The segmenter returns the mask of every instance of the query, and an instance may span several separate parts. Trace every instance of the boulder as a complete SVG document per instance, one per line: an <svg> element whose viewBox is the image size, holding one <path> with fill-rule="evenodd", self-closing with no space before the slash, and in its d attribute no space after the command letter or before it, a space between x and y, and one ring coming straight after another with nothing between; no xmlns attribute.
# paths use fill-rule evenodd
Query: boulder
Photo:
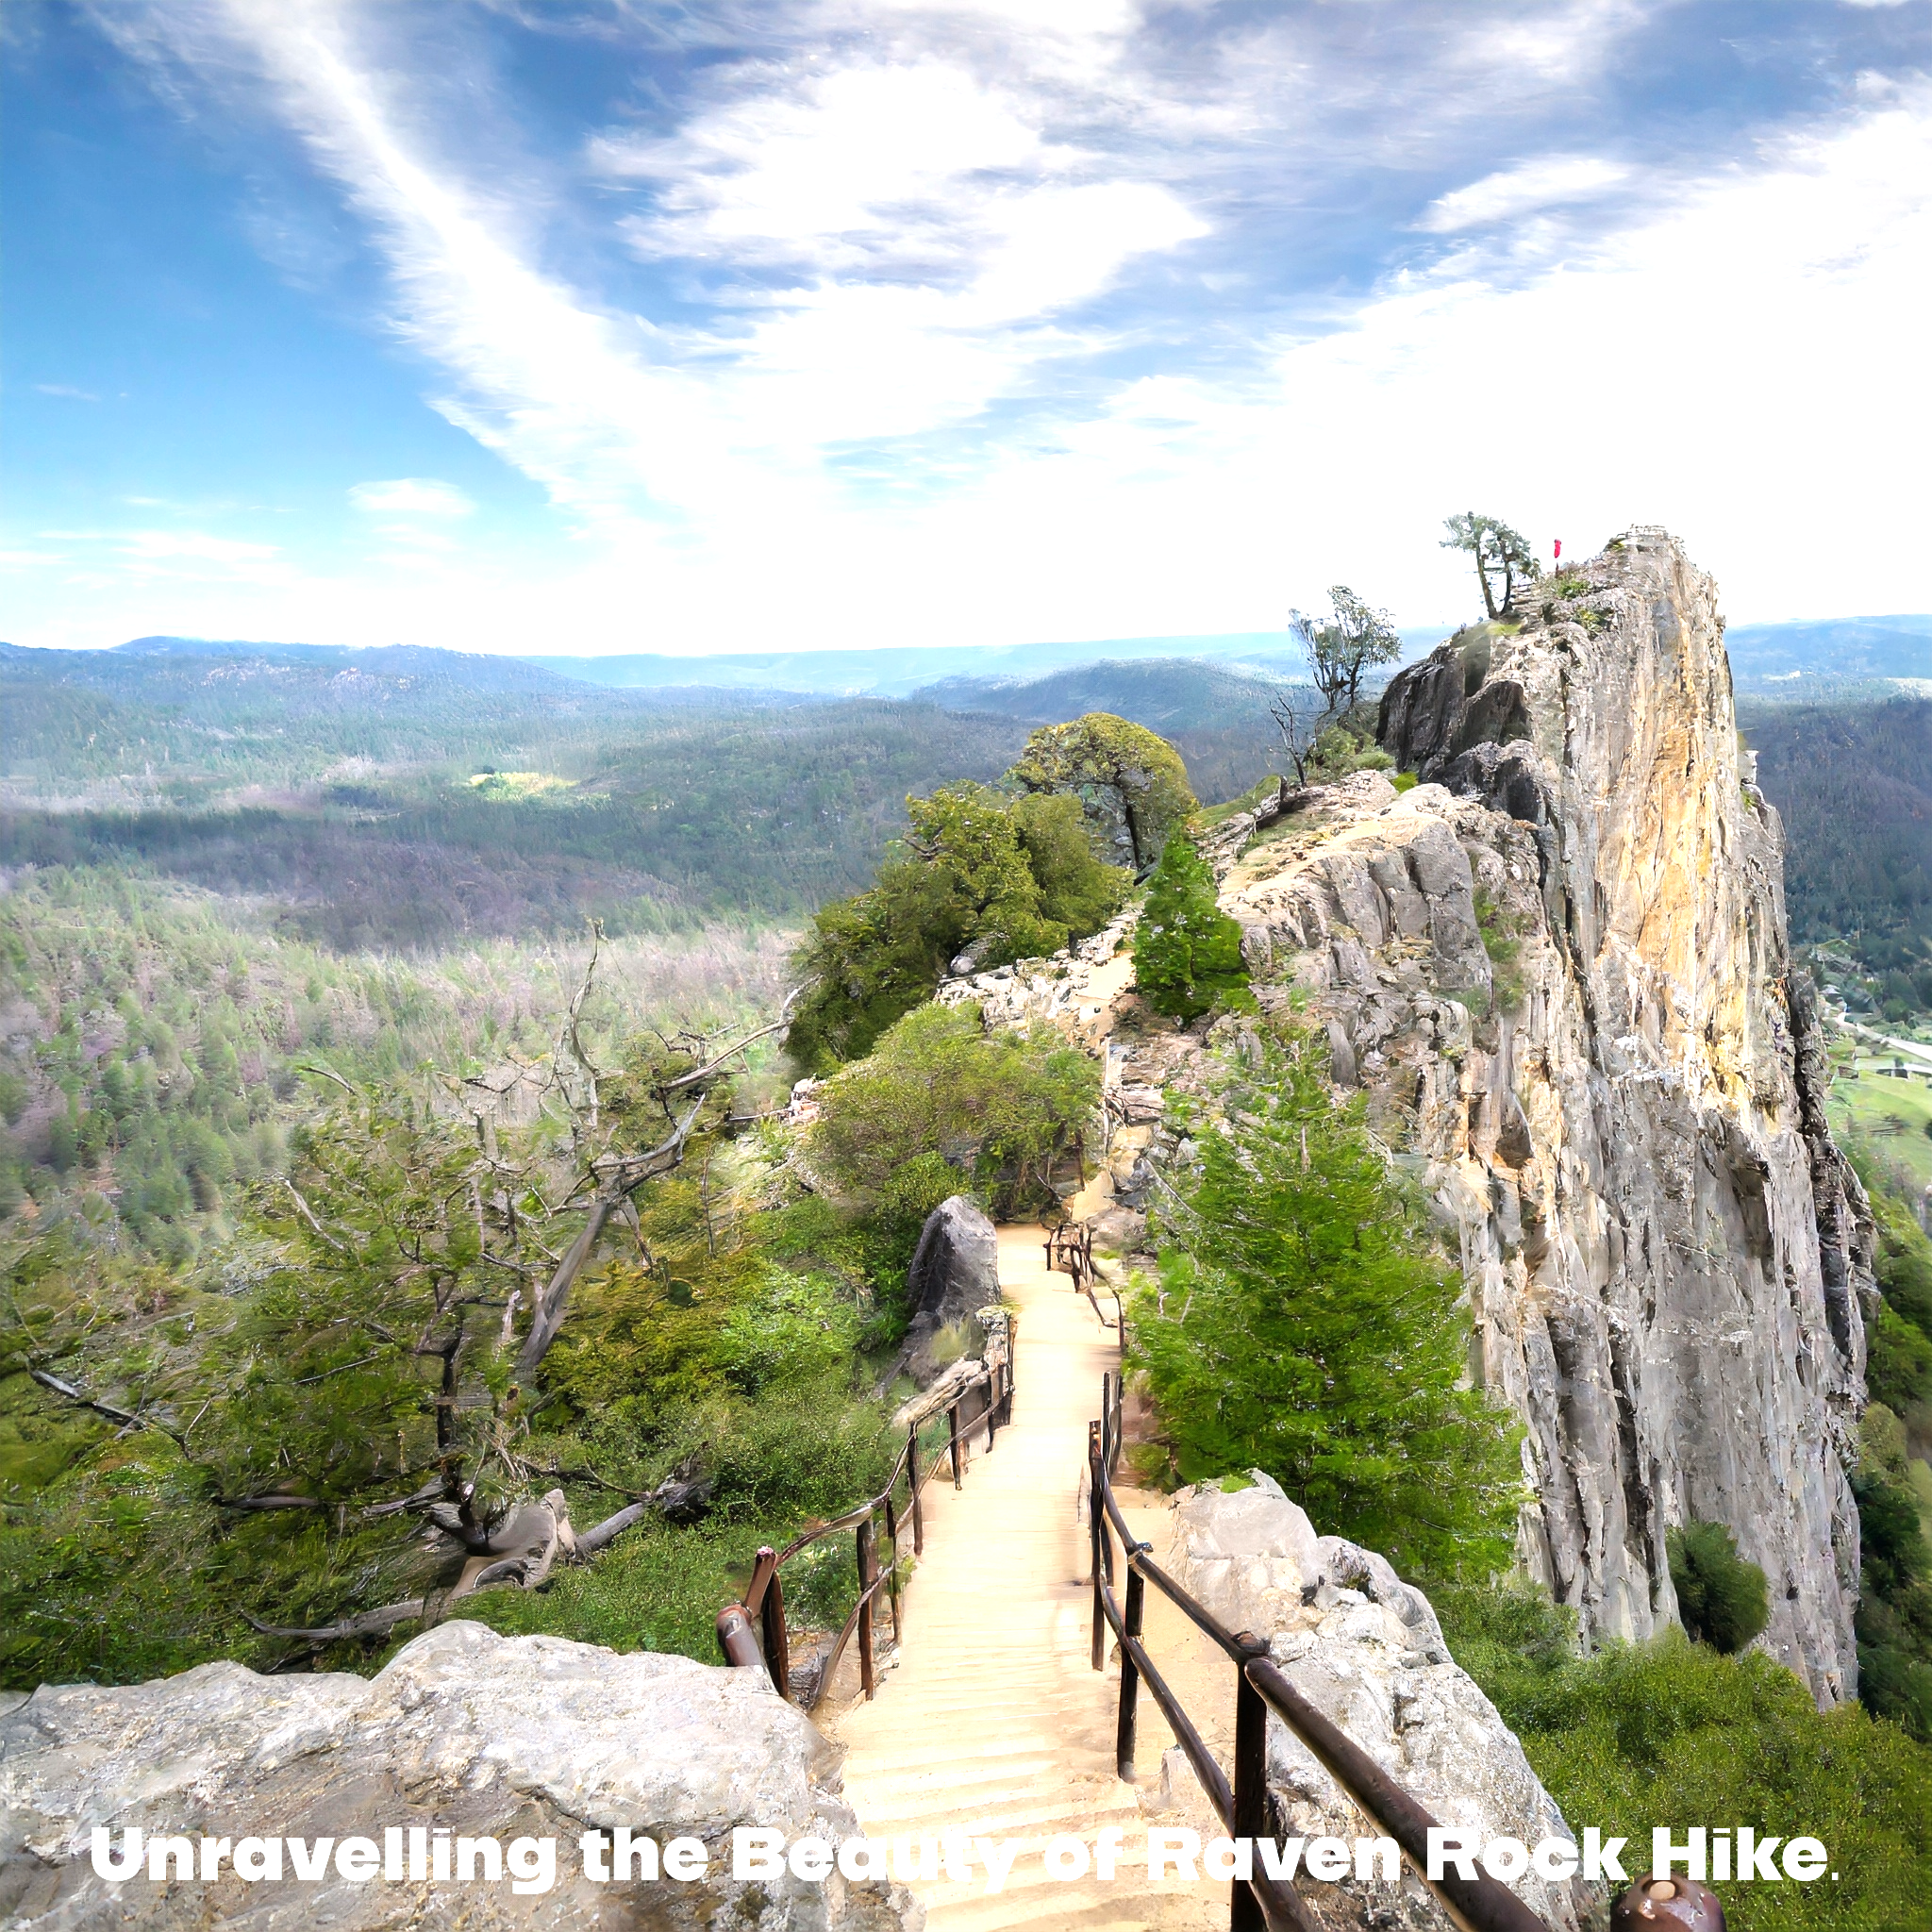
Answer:
<svg viewBox="0 0 1932 1932"><path fill-rule="evenodd" d="M227 1660L137 1687L45 1686L0 1711L0 1917L11 1932L87 1932L108 1924L162 1932L221 1924L258 1932L352 1931L391 1925L484 1932L508 1927L677 1928L714 1924L821 1932L916 1932L924 1914L901 1889L875 1882L731 1879L730 1833L740 1824L841 1840L858 1829L840 1792L835 1748L758 1673L654 1654L625 1655L550 1637L503 1637L474 1622L449 1622L414 1640L372 1679L337 1674L263 1676ZM545 1890L515 1893L510 1872L497 1882L342 1876L332 1859L320 1879L213 1877L106 1880L92 1871L90 1840L97 1824L162 1837L382 1839L387 1827L446 1826L468 1838L555 1840L555 1882ZM579 1837L624 1826L662 1845L676 1836L701 1840L709 1857L704 1879L595 1883L584 1874Z"/></svg>
<svg viewBox="0 0 1932 1932"><path fill-rule="evenodd" d="M979 1345L980 1334L974 1318L981 1308L999 1301L997 1241L993 1224L980 1208L965 1195L955 1195L942 1202L926 1219L908 1273L908 1294L913 1314L901 1364L923 1387L948 1364Z"/></svg>
<svg viewBox="0 0 1932 1932"><path fill-rule="evenodd" d="M1424 1593L1400 1580L1385 1557L1336 1537L1316 1535L1307 1516L1268 1478L1256 1472L1254 1487L1230 1494L1209 1487L1181 1491L1175 1502L1170 1559L1174 1575L1227 1626L1266 1637L1276 1663L1303 1692L1441 1823L1525 1841L1573 1836L1516 1740L1478 1686L1450 1658L1437 1617ZM1271 1713L1268 1731L1268 1778L1276 1828L1283 1834L1355 1838L1366 1829L1353 1805L1310 1753ZM1384 1882L1303 1883L1304 1893L1324 1928L1378 1927L1402 1932L1447 1932L1451 1922L1407 1871L1398 1892ZM1545 1882L1531 1871L1511 1887L1550 1926L1570 1932L1591 1923L1596 1901L1585 1884ZM1161 1789L1182 1810L1191 1808L1178 1763L1164 1763Z"/></svg>

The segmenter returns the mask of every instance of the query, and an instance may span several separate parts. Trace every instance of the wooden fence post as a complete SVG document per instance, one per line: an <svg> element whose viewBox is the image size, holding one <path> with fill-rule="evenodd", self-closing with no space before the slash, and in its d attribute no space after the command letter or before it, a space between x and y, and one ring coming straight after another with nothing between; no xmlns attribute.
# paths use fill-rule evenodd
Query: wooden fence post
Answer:
<svg viewBox="0 0 1932 1932"><path fill-rule="evenodd" d="M770 1563L770 1572L758 1607L763 1654L767 1670L780 1697L790 1701L790 1670L789 1641L784 1613L782 1584L776 1562L775 1552L766 1545L758 1552L760 1566Z"/></svg>
<svg viewBox="0 0 1932 1932"><path fill-rule="evenodd" d="M873 1614L874 1607L868 1594L877 1575L871 1518L869 1514L858 1523L856 1532L856 1549L860 1596L858 1628L862 1690L868 1701L874 1697L875 1689Z"/></svg>
<svg viewBox="0 0 1932 1932"><path fill-rule="evenodd" d="M887 1588L891 1608L893 1641L896 1646L902 1640L902 1622L899 1581L897 1574L897 1541L898 1526L895 1507L889 1493L884 1502L885 1525L887 1543Z"/></svg>
<svg viewBox="0 0 1932 1932"><path fill-rule="evenodd" d="M957 1399L948 1409L950 1439L950 1451L952 1474L955 1489L959 1490L962 1485L963 1463L958 1409Z"/></svg>
<svg viewBox="0 0 1932 1932"><path fill-rule="evenodd" d="M1266 1705L1243 1671L1238 1670L1233 1789L1233 1837L1253 1840L1269 1835L1266 1774ZM1257 1896L1251 1886L1237 1879L1231 1889L1230 1932L1266 1932L1266 1921ZM1269 1644L1250 1632L1238 1632L1236 1641L1252 1657L1268 1657Z"/></svg>
<svg viewBox="0 0 1932 1932"><path fill-rule="evenodd" d="M916 1421L908 1425L908 1471L910 1487L910 1502L915 1555L923 1555L923 1516L917 1440L918 1424Z"/></svg>
<svg viewBox="0 0 1932 1932"><path fill-rule="evenodd" d="M1100 1424L1090 1424L1089 1454L1090 1469L1090 1493L1089 1498L1091 1561L1092 1598L1091 1666L1095 1672L1105 1669L1104 1637L1107 1626L1105 1618L1102 1547L1106 1532L1103 1497L1104 1476L1100 1446Z"/></svg>
<svg viewBox="0 0 1932 1932"><path fill-rule="evenodd" d="M715 1628L721 1652L727 1665L736 1668L764 1668L764 1662L749 1620L741 1604L733 1603L725 1606L717 1615Z"/></svg>
<svg viewBox="0 0 1932 1932"><path fill-rule="evenodd" d="M1127 1642L1122 1641L1122 1673L1117 1728L1117 1774L1123 1782L1134 1782L1139 1673ZM1132 1561L1133 1552L1124 1553L1127 1565L1124 1624L1126 1634L1137 1639L1142 1634L1144 1579Z"/></svg>

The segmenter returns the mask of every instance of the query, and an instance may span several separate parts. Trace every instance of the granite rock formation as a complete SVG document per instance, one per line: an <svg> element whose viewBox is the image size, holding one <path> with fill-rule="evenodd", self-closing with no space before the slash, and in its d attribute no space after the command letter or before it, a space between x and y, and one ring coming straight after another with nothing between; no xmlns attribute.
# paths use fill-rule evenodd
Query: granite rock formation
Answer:
<svg viewBox="0 0 1932 1932"><path fill-rule="evenodd" d="M348 1674L258 1675L233 1662L209 1663L173 1678L132 1687L49 1686L0 1705L0 1917L17 1932L87 1932L109 1924L159 1932L218 1924L265 1932L408 1926L483 1932L541 1926L678 1929L727 1924L766 1932L916 1932L924 1914L901 1889L872 1881L732 1880L729 1834L741 1824L841 1840L858 1830L839 1791L835 1751L803 1714L775 1696L761 1672L726 1670L663 1654L627 1655L546 1637L502 1638L476 1623L451 1622L417 1638L371 1680ZM541 1892L514 1893L510 1880L348 1879L330 1862L319 1880L213 1877L106 1880L94 1874L89 1849L95 1825L127 1828L191 1838L366 1837L380 1844L387 1826L448 1826L463 1836L556 1840L556 1883ZM679 1835L704 1841L710 1865L704 1882L595 1882L583 1875L579 1837L624 1826L662 1845Z"/></svg>
<svg viewBox="0 0 1932 1932"><path fill-rule="evenodd" d="M1226 1625L1265 1637L1285 1675L1443 1824L1536 1842L1574 1837L1494 1706L1449 1656L1434 1609L1422 1592L1401 1582L1386 1559L1335 1536L1318 1536L1305 1512L1257 1472L1253 1487L1231 1494L1208 1488L1181 1491L1174 1506L1170 1563L1174 1574ZM1358 1812L1318 1761L1271 1713L1268 1730L1268 1779L1278 1834L1351 1839L1363 1829ZM1385 1932L1446 1932L1451 1922L1406 1870L1399 1889L1383 1882L1301 1883L1306 1903L1324 1927L1383 1927ZM1593 1920L1592 1890L1579 1881L1550 1882L1529 1872L1511 1886L1555 1932L1572 1932Z"/></svg>
<svg viewBox="0 0 1932 1932"><path fill-rule="evenodd" d="M1715 587L1664 531L1636 528L1499 622L1464 631L1391 682L1380 711L1384 747L1424 781L1404 791L1372 771L1228 819L1205 841L1265 1009L1296 1003L1326 1040L1336 1082L1366 1091L1372 1120L1457 1231L1474 1324L1472 1374L1507 1399L1527 1425L1521 1564L1579 1611L1586 1634L1642 1638L1676 1617L1665 1538L1685 1521L1721 1521L1770 1580L1773 1619L1762 1641L1827 1704L1855 1691L1857 1517L1851 1491L1874 1235L1862 1191L1824 1124L1825 1054L1807 978L1790 960L1782 897L1782 828L1741 768ZM1083 1206L1130 1249L1155 1169L1177 1151L1159 1117L1164 1093L1202 1090L1207 1024L1177 1032L1121 997L1091 1012L1079 992L1093 970L1075 956L948 985L940 997L978 999L989 1024L1056 1024L1105 1058L1109 1161Z"/></svg>
<svg viewBox="0 0 1932 1932"><path fill-rule="evenodd" d="M954 1195L940 1204L926 1219L908 1271L908 1296L913 1313L901 1358L903 1367L924 1386L939 1371L977 1345L978 1332L973 1322L979 1310L1000 1300L995 1227L983 1209L967 1196Z"/></svg>

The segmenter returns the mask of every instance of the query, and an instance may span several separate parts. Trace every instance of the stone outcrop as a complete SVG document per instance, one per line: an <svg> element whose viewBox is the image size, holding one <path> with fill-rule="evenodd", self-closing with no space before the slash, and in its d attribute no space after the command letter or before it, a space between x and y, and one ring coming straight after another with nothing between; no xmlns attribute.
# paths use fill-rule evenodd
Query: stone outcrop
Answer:
<svg viewBox="0 0 1932 1932"><path fill-rule="evenodd" d="M912 1317L902 1356L902 1366L922 1384L977 1343L977 1331L971 1326L978 1311L1000 1299L995 1227L983 1209L966 1196L955 1195L942 1202L926 1219L908 1275Z"/></svg>
<svg viewBox="0 0 1932 1932"><path fill-rule="evenodd" d="M1459 1223L1485 1377L1524 1415L1541 1504L1524 1525L1524 1558L1596 1630L1640 1637L1674 1615L1665 1533L1691 1518L1723 1521L1772 1583L1771 1648L1828 1701L1854 1690L1857 1522L1848 1485L1861 1386L1873 1231L1861 1191L1824 1126L1824 1056L1806 977L1788 956L1777 815L1742 777L1716 587L1661 530L1631 530L1514 623L1462 635L1393 681L1381 707L1384 747L1425 781L1301 869L1318 922L1256 918L1250 945L1260 956L1299 936L1295 965L1373 1087L1407 1112L1441 1199Z"/></svg>
<svg viewBox="0 0 1932 1932"><path fill-rule="evenodd" d="M1401 1582L1386 1559L1340 1538L1317 1535L1306 1513L1257 1472L1252 1488L1228 1494L1211 1487L1182 1491L1175 1501L1169 1562L1174 1575L1228 1627L1264 1636L1285 1675L1442 1824L1536 1842L1574 1836L1492 1704L1449 1656L1434 1610L1424 1593ZM1268 1780L1279 1836L1354 1838L1363 1829L1359 1813L1312 1755L1271 1713L1268 1731ZM1321 1924L1338 1928L1373 1925L1390 1932L1446 1932L1450 1922L1407 1870L1399 1890L1383 1882L1300 1883L1306 1901ZM1591 1889L1579 1882L1548 1883L1530 1871L1511 1887L1557 1932L1575 1932L1593 1918Z"/></svg>
<svg viewBox="0 0 1932 1932"><path fill-rule="evenodd" d="M218 1923L261 1932L411 1926L476 1932L526 1927L693 1928L728 1924L767 1932L915 1932L924 1915L900 1889L874 1882L731 1879L730 1830L742 1824L841 1840L858 1830L839 1791L835 1751L804 1715L776 1697L761 1672L726 1670L663 1654L621 1655L560 1639L500 1637L479 1624L456 1621L419 1637L371 1680L346 1674L259 1675L228 1661L137 1687L50 1686L7 1700L0 1726L0 1915L14 1932L89 1932L108 1924L169 1932ZM387 1826L449 1826L462 1836L556 1840L556 1883L518 1896L509 1880L346 1879L331 1864L319 1881L212 1878L107 1881L92 1872L89 1844L94 1825L135 1826L156 1836L382 1838ZM578 1838L624 1826L662 1845L680 1835L702 1840L710 1856L704 1882L593 1882L583 1874Z"/></svg>
<svg viewBox="0 0 1932 1932"><path fill-rule="evenodd" d="M1507 1399L1526 1424L1525 1471L1537 1496L1521 1523L1520 1560L1597 1635L1642 1638L1676 1617L1665 1538L1688 1520L1722 1521L1769 1579L1773 1618L1762 1642L1828 1703L1854 1691L1857 1520L1848 1482L1860 1407L1874 1231L1862 1192L1824 1125L1827 1066L1807 981L1788 954L1779 820L1741 771L1716 589L1665 532L1637 529L1503 622L1462 633L1391 682L1380 712L1385 747L1422 782L1404 791L1374 771L1229 819L1206 840L1264 1008L1296 1005L1326 1039L1337 1083L1367 1092L1371 1120L1457 1230L1474 1323L1473 1374ZM1083 1204L1131 1246L1155 1168L1178 1151L1158 1115L1166 1093L1204 1090L1205 1024L1177 1033L1124 997L1090 1013L1076 985L1091 969L1068 957L949 986L941 996L979 998L989 1024L1057 1024L1107 1060L1108 1170Z"/></svg>

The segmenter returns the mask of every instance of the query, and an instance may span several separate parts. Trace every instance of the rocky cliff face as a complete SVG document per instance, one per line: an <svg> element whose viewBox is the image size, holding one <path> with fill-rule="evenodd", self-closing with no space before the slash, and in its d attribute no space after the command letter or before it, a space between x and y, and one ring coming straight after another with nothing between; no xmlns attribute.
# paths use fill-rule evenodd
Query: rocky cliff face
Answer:
<svg viewBox="0 0 1932 1932"><path fill-rule="evenodd" d="M1873 1231L1861 1191L1825 1129L1824 1050L1805 982L1788 960L1778 819L1741 775L1715 588L1663 531L1633 530L1512 621L1463 632L1391 684L1380 720L1386 747L1423 782L1403 792L1371 773L1220 826L1208 842L1264 1008L1298 1001L1328 1037L1337 1081L1367 1090L1372 1118L1457 1230L1474 1322L1473 1374L1506 1395L1526 1424L1525 1467L1538 1499L1522 1523L1521 1560L1598 1634L1642 1638L1676 1615L1664 1538L1690 1519L1724 1522L1771 1583L1770 1648L1828 1702L1854 1690L1857 1527L1848 1483L1861 1385ZM948 986L941 997L979 999L991 1024L1050 1019L1106 1057L1111 1144L1108 1171L1083 1206L1131 1250L1164 1142L1162 1092L1198 1085L1206 1025L1177 1034L1126 998L1095 999L1106 967L1077 954Z"/></svg>
<svg viewBox="0 0 1932 1932"><path fill-rule="evenodd" d="M1417 948L1406 929L1421 921L1438 992L1462 991L1470 1024L1391 993L1331 923L1323 993L1365 1077L1414 1114L1416 1141L1461 1229L1485 1380L1505 1390L1526 1421L1540 1504L1524 1529L1526 1561L1597 1630L1641 1637L1675 1613L1663 1544L1667 1528L1693 1517L1725 1522L1773 1587L1770 1647L1827 1700L1856 1688L1850 1617L1857 1577L1857 1519L1847 1482L1863 1385L1862 1301L1872 1294L1872 1229L1862 1192L1825 1129L1824 1053L1805 978L1790 968L1782 896L1782 834L1775 813L1742 779L1716 587L1663 531L1632 530L1521 621L1457 638L1392 682L1381 710L1384 746L1425 782L1375 820L1399 838L1362 829L1321 869L1320 908L1380 953ZM1257 952L1272 952L1280 924L1265 919L1252 935Z"/></svg>

